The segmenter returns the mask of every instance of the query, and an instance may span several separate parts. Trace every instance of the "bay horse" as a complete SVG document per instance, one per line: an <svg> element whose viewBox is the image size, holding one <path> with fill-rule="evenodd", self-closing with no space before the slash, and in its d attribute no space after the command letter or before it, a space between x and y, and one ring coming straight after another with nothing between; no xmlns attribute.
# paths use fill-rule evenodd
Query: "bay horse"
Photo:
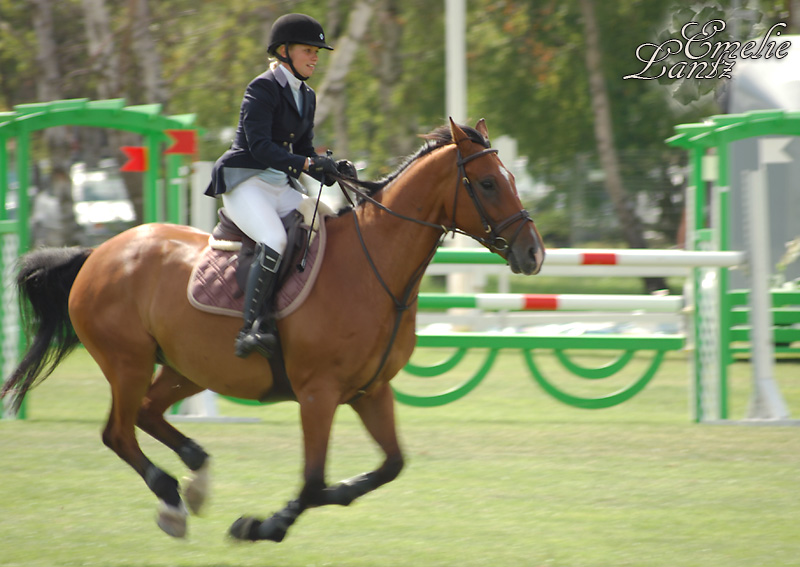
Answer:
<svg viewBox="0 0 800 567"><path fill-rule="evenodd" d="M308 508L326 505L344 505L396 478L405 463L396 433L391 380L408 361L415 346L416 300L422 275L445 235L454 231L467 234L506 259L513 273L537 274L546 254L538 231L519 198L513 177L491 147L483 119L472 129L451 122L428 135L425 145L387 178L378 182L359 182L364 191L358 205L327 219L328 243L317 282L302 306L278 323L287 374L300 411L304 448L303 485L297 497L267 520L244 515L233 523L228 533L236 539L281 541L298 516ZM104 443L136 471L159 500L158 526L172 537L186 536L188 511L197 513L207 499L210 457L202 447L165 420L164 413L171 406L207 388L222 395L265 401L274 385L269 363L263 356L235 357L233 344L242 322L236 318L200 312L187 301L187 286L191 271L210 235L186 226L148 223L119 234L95 248L45 248L22 256L18 284L29 344L21 363L4 385L0 397L9 394L16 409L28 389L48 376L71 349L81 342L99 366L111 386L112 400L109 418L101 436ZM324 473L330 433L337 406L349 403L386 457L378 468L329 486ZM136 440L136 426L174 451L193 474L181 490L177 480L149 461Z"/></svg>

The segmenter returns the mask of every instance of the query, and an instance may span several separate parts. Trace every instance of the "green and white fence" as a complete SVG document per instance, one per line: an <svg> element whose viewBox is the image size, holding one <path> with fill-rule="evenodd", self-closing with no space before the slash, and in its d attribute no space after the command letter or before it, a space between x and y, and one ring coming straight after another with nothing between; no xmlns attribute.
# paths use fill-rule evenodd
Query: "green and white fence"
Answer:
<svg viewBox="0 0 800 567"><path fill-rule="evenodd" d="M676 321L683 321L688 333L638 335L616 334L553 335L515 330L503 332L418 332L418 348L452 349L444 360L430 365L411 363L404 369L407 373L421 377L443 376L455 369L469 351L480 349L486 352L484 361L475 372L460 384L442 393L420 395L403 391L401 387L394 388L399 401L416 406L437 406L459 399L474 389L488 375L500 350L519 351L532 378L549 394L564 403L583 409L602 409L623 403L641 391L654 377L667 352L694 346L720 366L727 364L719 347L728 335L719 327L721 300L729 291L719 286L719 279L705 282L706 295L717 300L705 301L699 309L692 296L625 295L517 294L500 293L458 294L420 294L419 307L423 319L461 321L467 326L478 318L497 311L525 312L564 311L572 313L578 321L584 313L591 313L603 318L622 313L650 318L657 314L672 314ZM597 267L625 267L629 276L671 273L678 269L691 278L693 271L710 269L725 270L742 265L745 256L738 252L699 252L672 250L598 250L562 249L548 251L543 276L555 268L567 266L575 267L574 276L587 275L580 270L589 266L597 276ZM542 351L549 351L560 364L559 375L568 374L580 379L615 383L620 375L629 374L632 360L650 359L625 386L598 396L577 395L567 391L545 373L536 360ZM440 273L439 264L495 267L506 271L502 259L482 249L442 249L437 254L429 272ZM602 352L612 360L595 367L577 363L572 356L580 351ZM451 309L467 310L454 316L442 312Z"/></svg>
<svg viewBox="0 0 800 567"><path fill-rule="evenodd" d="M0 326L2 330L0 337L0 368L3 377L9 376L16 366L22 350L23 340L21 329L16 289L16 271L20 247L20 236L17 229L17 222L10 220L1 220L0 225L0 284L2 288L0 295ZM24 402L18 417L25 418L26 408ZM0 418L7 412L4 406L0 404Z"/></svg>
<svg viewBox="0 0 800 567"><path fill-rule="evenodd" d="M186 194L185 169L182 165L191 152L175 148L174 134L193 132L195 116L191 114L167 116L161 114L162 106L158 104L128 106L124 99L100 100L73 99L39 103L17 105L12 110L0 113L0 230L1 268L3 289L0 316L2 320L2 347L0 365L5 379L15 367L22 351L23 340L21 336L14 282L16 259L30 248L30 224L31 202L29 192L32 167L32 138L36 132L56 126L80 126L124 130L141 135L143 154L146 158L143 173L143 222L185 222ZM12 170L16 172L16 187L12 188L10 183ZM25 403L17 417L25 418ZM4 410L0 406L0 418Z"/></svg>

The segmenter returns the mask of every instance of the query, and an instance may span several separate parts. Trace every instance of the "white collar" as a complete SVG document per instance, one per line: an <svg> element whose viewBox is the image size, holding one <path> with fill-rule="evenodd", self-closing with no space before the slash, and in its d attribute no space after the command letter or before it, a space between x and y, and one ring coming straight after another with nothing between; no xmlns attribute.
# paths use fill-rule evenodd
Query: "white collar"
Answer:
<svg viewBox="0 0 800 567"><path fill-rule="evenodd" d="M281 64L276 67L281 70L281 71L286 78L290 86L293 90L298 91L301 89L302 81L296 77L285 67Z"/></svg>

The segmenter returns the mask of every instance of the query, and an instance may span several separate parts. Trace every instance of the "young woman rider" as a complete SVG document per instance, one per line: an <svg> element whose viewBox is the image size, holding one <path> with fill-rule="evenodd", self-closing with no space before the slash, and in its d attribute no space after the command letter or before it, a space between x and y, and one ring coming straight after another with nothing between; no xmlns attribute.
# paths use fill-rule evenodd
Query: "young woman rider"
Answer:
<svg viewBox="0 0 800 567"><path fill-rule="evenodd" d="M216 162L206 194L213 197L220 196L228 215L239 228L257 243L245 290L244 325L237 338L235 346L237 356L246 357L255 349L267 356L271 355L276 345L272 300L276 277L286 245L286 234L280 219L297 207L304 198L298 177L304 172L332 184L328 176L342 171L351 172L352 165L342 159L338 164L330 156L317 156L312 143L316 100L315 93L304 82L314 74L320 49L332 50L318 21L304 14L289 14L276 19L271 30L268 51L274 59L269 69L251 81L246 89L241 106L238 126L232 146Z"/></svg>

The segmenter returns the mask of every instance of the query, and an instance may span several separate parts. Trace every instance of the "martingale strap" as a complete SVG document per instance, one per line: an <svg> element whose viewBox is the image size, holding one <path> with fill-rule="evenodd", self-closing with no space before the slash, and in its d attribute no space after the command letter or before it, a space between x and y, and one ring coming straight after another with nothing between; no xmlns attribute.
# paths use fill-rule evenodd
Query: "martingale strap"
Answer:
<svg viewBox="0 0 800 567"><path fill-rule="evenodd" d="M360 244L364 253L373 272L380 284L392 300L395 306L395 318L391 335L380 361L378 367L373 375L367 382L347 403L351 404L363 396L372 384L377 380L385 365L397 336L403 315L410 307L413 302L411 296L418 282L424 275L426 266L430 263L438 248L443 241L447 234L446 228L437 240L426 258L415 271L405 288L401 298L394 295L380 274L367 247L360 227L355 209L352 209L353 218Z"/></svg>
<svg viewBox="0 0 800 567"><path fill-rule="evenodd" d="M485 231L489 238L482 238L459 229L455 225L456 208L459 191L455 191L452 222L450 227L417 219L392 210L373 198L360 188L344 179L338 179L340 187L347 201L354 205L346 190L348 189L359 195L363 200L398 218L424 226L436 229L442 232L427 256L414 273L405 288L400 298L394 295L379 272L366 245L359 223L355 207L351 209L360 245L371 268L381 286L390 297L395 306L395 317L392 333L375 372L362 388L347 403L352 404L364 395L380 375L383 370L399 331L403 315L410 307L413 302L411 296L417 284L424 274L425 270L448 233L459 233L470 237L482 244L498 251L503 251L509 248L527 223L533 222L527 210L523 209L496 225L492 221L474 190L465 170L466 164L481 157L499 152L496 148L487 148L463 158L457 145L457 164L459 181L463 183L480 217ZM509 242L499 234L514 223L520 224Z"/></svg>

